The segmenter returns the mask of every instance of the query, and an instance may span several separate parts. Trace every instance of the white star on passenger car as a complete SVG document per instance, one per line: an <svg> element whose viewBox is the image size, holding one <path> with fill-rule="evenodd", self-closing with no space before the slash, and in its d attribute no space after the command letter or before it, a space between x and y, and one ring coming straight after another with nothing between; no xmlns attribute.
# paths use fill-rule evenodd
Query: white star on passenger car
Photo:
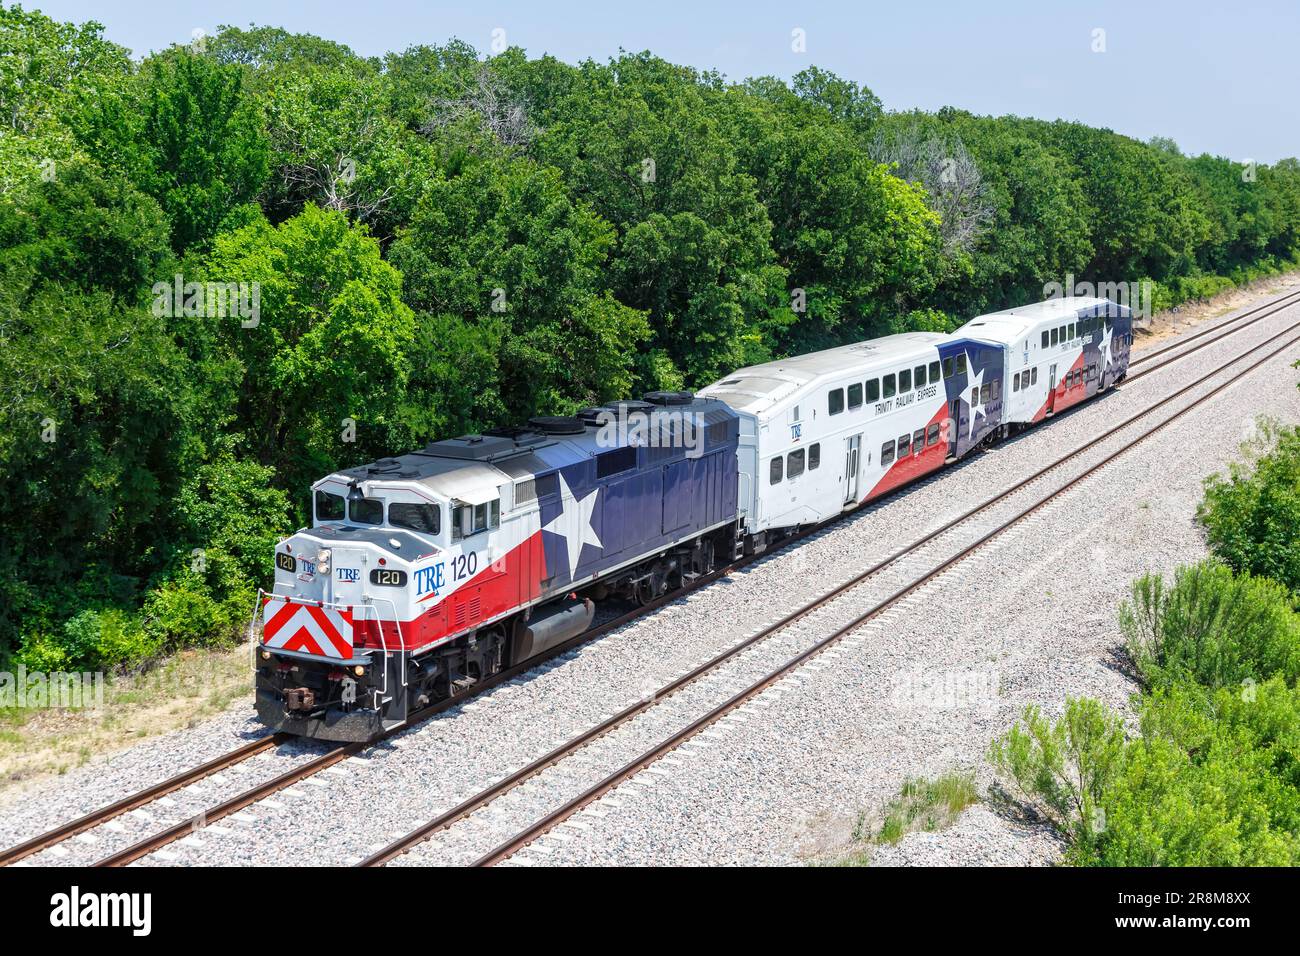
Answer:
<svg viewBox="0 0 1300 956"><path fill-rule="evenodd" d="M603 550L603 546L591 523L591 518L596 505L599 488L595 488L583 499L577 501L563 477L560 473L561 512L541 530L562 536L566 542L570 579L573 578L582 548L587 542Z"/></svg>
<svg viewBox="0 0 1300 956"><path fill-rule="evenodd" d="M1101 372L1104 373L1112 361L1110 350L1113 329L1108 323L1105 327L1099 347L1102 363Z"/></svg>

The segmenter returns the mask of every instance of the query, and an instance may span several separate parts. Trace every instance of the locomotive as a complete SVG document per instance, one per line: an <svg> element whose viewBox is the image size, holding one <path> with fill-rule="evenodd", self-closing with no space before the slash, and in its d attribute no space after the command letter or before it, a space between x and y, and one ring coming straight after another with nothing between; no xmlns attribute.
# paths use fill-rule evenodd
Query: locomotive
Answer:
<svg viewBox="0 0 1300 956"><path fill-rule="evenodd" d="M1122 381L1128 366L1133 321L1129 308L1103 299L1063 298L977 317L953 333L904 333L741 369L698 392L658 392L561 417L534 418L525 426L431 442L420 450L328 475L312 486L313 524L277 543L273 592L264 595L255 687L258 718L272 729L327 740L365 741L405 724L412 713L575 638L592 625L597 603L613 596L646 605L720 567L900 487L1016 430L1042 421Z"/></svg>

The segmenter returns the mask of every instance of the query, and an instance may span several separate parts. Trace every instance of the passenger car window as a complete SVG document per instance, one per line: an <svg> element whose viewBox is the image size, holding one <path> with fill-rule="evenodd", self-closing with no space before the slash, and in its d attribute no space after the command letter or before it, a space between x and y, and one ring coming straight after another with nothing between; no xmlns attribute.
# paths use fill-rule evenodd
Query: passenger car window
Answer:
<svg viewBox="0 0 1300 956"><path fill-rule="evenodd" d="M863 402L863 387L861 383L855 383L847 387L848 408L853 409L860 407Z"/></svg>
<svg viewBox="0 0 1300 956"><path fill-rule="evenodd" d="M937 360L929 364L929 369L928 378L931 383L937 383L940 377L940 364Z"/></svg>
<svg viewBox="0 0 1300 956"><path fill-rule="evenodd" d="M1045 348L1049 346L1049 338L1050 334L1049 330L1043 330L1042 335L1042 347Z"/></svg>
<svg viewBox="0 0 1300 956"><path fill-rule="evenodd" d="M911 438L910 434L904 434L898 439L897 448L897 454L900 459L910 453L910 446Z"/></svg>
<svg viewBox="0 0 1300 956"><path fill-rule="evenodd" d="M913 374L914 386L921 389L926 383L926 365L920 365L914 369Z"/></svg>
<svg viewBox="0 0 1300 956"><path fill-rule="evenodd" d="M956 357L956 374L965 374L967 370L967 363L966 354L963 352Z"/></svg>
<svg viewBox="0 0 1300 956"><path fill-rule="evenodd" d="M770 484L774 485L781 482L783 477L783 459L780 455L771 459L770 468Z"/></svg>
<svg viewBox="0 0 1300 956"><path fill-rule="evenodd" d="M808 470L815 470L819 467L820 461L820 443L813 443L808 450Z"/></svg>
<svg viewBox="0 0 1300 956"><path fill-rule="evenodd" d="M940 432L940 426L938 422L930 424L928 431L926 445L930 446L934 445L938 440Z"/></svg>
<svg viewBox="0 0 1300 956"><path fill-rule="evenodd" d="M792 479L802 474L805 466L805 449L799 449L789 453L787 460L787 476Z"/></svg>
<svg viewBox="0 0 1300 956"><path fill-rule="evenodd" d="M912 437L912 447L914 453L918 453L923 449L925 442L925 429L920 429L915 431Z"/></svg>
<svg viewBox="0 0 1300 956"><path fill-rule="evenodd" d="M980 390L981 403L987 404L991 398L991 383L984 383Z"/></svg>
<svg viewBox="0 0 1300 956"><path fill-rule="evenodd" d="M844 409L844 396L843 389L834 389L829 392L828 399L828 410L830 415L835 415L841 413Z"/></svg>
<svg viewBox="0 0 1300 956"><path fill-rule="evenodd" d="M871 402L879 401L880 389L879 379L871 379L866 382L866 401Z"/></svg>
<svg viewBox="0 0 1300 956"><path fill-rule="evenodd" d="M893 397L896 393L895 374L888 374L883 377L884 398L888 398Z"/></svg>
<svg viewBox="0 0 1300 956"><path fill-rule="evenodd" d="M881 465L885 466L893 462L895 458L895 444L893 441L885 442L882 447L880 459Z"/></svg>
<svg viewBox="0 0 1300 956"><path fill-rule="evenodd" d="M1053 328L1051 331L1051 343L1053 346L1058 344L1059 340L1059 329Z"/></svg>
<svg viewBox="0 0 1300 956"><path fill-rule="evenodd" d="M943 359L944 379L951 378L953 374L953 358L951 357Z"/></svg>
<svg viewBox="0 0 1300 956"><path fill-rule="evenodd" d="M898 373L898 382L899 392L903 393L911 390L912 386L911 374L911 370L903 370Z"/></svg>

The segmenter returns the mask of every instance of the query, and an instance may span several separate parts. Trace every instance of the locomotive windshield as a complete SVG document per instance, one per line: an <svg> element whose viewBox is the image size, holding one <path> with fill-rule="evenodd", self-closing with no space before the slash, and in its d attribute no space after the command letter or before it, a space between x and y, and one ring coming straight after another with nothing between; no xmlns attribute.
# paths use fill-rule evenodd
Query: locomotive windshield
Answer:
<svg viewBox="0 0 1300 956"><path fill-rule="evenodd" d="M383 503L380 499L364 498L359 500L350 501L348 505L349 517L352 522L362 524L377 525L383 523L384 508Z"/></svg>
<svg viewBox="0 0 1300 956"><path fill-rule="evenodd" d="M323 491L317 491L315 495L315 502L316 518L317 522L343 520L345 512L344 500L342 496Z"/></svg>

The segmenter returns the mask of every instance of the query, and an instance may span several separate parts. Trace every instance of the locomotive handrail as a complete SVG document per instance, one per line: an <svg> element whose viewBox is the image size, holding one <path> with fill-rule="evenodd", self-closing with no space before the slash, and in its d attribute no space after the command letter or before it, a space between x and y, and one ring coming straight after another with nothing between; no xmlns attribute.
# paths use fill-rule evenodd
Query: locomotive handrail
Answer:
<svg viewBox="0 0 1300 956"><path fill-rule="evenodd" d="M398 634L401 657L399 662L401 675L405 678L405 642L400 620L393 600L389 598L377 597L367 594L364 599L373 606L373 601L383 601L389 604L392 611L392 618ZM382 692L385 702L392 699L388 694L388 666L384 667L384 688ZM386 661L389 655L383 633L382 622L377 620L381 643L384 650Z"/></svg>

